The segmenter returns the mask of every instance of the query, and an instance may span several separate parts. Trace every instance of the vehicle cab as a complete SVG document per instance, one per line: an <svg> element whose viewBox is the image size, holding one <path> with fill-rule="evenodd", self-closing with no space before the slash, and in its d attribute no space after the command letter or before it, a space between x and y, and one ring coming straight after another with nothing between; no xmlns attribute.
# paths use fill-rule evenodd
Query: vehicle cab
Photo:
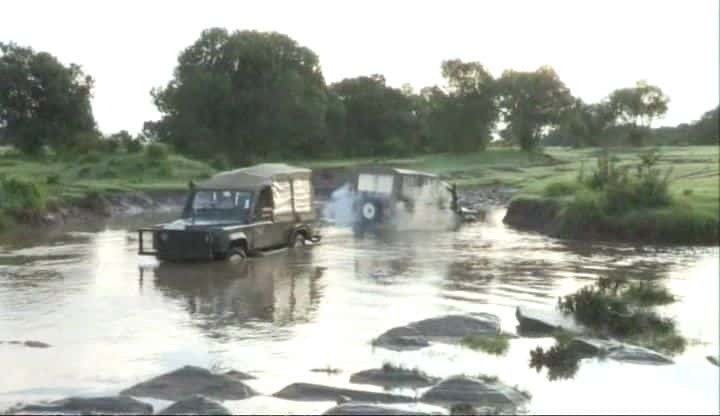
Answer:
<svg viewBox="0 0 720 416"><path fill-rule="evenodd" d="M313 230L315 215L313 208L313 191L310 179L311 170L282 164L263 164L220 173L198 184L191 184L181 217L176 221L139 229L139 255L155 255L158 259L171 261L225 259L232 256L244 257L277 248L303 245L308 241L317 242L320 238Z"/></svg>

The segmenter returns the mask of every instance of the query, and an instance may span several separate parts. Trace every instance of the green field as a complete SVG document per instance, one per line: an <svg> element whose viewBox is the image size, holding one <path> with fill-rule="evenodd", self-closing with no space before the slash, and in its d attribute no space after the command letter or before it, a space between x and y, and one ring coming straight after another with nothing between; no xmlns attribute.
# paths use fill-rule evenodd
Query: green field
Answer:
<svg viewBox="0 0 720 416"><path fill-rule="evenodd" d="M437 154L395 159L349 159L294 162L299 165L315 169L351 167L362 164L380 163L433 172L456 184L461 188L492 185L508 186L517 189L516 198L530 198L553 199L569 204L574 198L572 191L557 195L547 194L548 185L558 182L567 187L576 187L579 170L589 173L595 168L601 150L596 148L578 149L548 147L540 154L531 155L513 148L492 147L483 152L463 154ZM50 203L65 203L82 197L90 193L119 193L131 191L165 191L186 189L188 181L205 178L217 172L207 164L171 154L164 158L154 158L146 152L132 154L90 155L71 161L50 158L36 159L0 151L0 178L17 178L39 184ZM658 222L679 215L703 220L695 224L718 223L720 175L718 146L659 147L660 160L656 166L662 170L672 169L669 186L674 205L651 212ZM639 163L639 156L650 148L618 148L610 151L618 165L633 165ZM624 213L617 221L633 222L646 215L646 211ZM683 227L684 223L678 222L674 228Z"/></svg>

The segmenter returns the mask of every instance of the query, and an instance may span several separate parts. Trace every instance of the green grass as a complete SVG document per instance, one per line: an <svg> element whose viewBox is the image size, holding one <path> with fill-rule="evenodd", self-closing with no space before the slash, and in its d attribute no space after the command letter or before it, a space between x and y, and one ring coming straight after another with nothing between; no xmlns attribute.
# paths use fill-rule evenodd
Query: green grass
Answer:
<svg viewBox="0 0 720 416"><path fill-rule="evenodd" d="M474 350L479 350L494 355L503 355L509 349L509 339L506 335L490 336L476 336L472 335L464 337L461 341L461 345L462 345Z"/></svg>
<svg viewBox="0 0 720 416"><path fill-rule="evenodd" d="M51 157L37 158L21 156L14 152L0 152L0 178L15 184L32 184L32 186L14 186L10 191L17 196L10 200L5 198L6 203L15 201L29 209L42 211L46 205L59 205L78 200L90 194L95 193L100 195L133 191L167 191L187 189L188 181L209 177L216 171L204 163L188 159L178 155L170 154L164 149L155 149L150 152L105 154L96 153L79 157L74 160L65 160ZM8 209L16 210L21 207L0 207L7 213ZM3 223L10 223L7 215L3 215ZM23 202L32 196L32 204Z"/></svg>

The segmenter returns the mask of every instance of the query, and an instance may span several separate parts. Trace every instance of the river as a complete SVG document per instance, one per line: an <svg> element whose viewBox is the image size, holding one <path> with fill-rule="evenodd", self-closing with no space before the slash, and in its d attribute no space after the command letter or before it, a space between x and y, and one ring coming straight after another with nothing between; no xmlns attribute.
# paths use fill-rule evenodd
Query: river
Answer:
<svg viewBox="0 0 720 416"><path fill-rule="evenodd" d="M323 241L316 246L238 262L187 265L159 264L152 258L138 256L134 229L163 219L145 215L49 233L18 234L0 241L0 340L38 340L52 345L41 349L0 343L0 410L20 401L55 399L72 395L114 394L134 384L185 365L240 370L258 377L247 384L266 395L223 404L236 413L321 413L334 403L285 401L268 396L293 382L308 382L376 391L380 390L348 383L350 374L390 362L418 368L434 376L484 373L531 392L527 413L689 413L718 414L719 370L705 359L718 353L719 248L658 247L564 241L506 228L501 220L505 210L494 211L487 222L469 225L456 232L412 233L357 239L345 228L323 227ZM638 279L656 279L664 283L681 301L661 309L663 314L675 317L689 347L668 366L637 365L597 359L584 359L573 378L550 381L546 373L529 367L529 350L554 344L550 338L512 339L507 353L499 357L443 343L419 351L397 352L371 347L370 341L391 327L450 313L491 312L500 317L504 331L515 333L517 305L553 308L559 296L566 295L602 276L622 276ZM336 375L309 371L328 366L343 370Z"/></svg>

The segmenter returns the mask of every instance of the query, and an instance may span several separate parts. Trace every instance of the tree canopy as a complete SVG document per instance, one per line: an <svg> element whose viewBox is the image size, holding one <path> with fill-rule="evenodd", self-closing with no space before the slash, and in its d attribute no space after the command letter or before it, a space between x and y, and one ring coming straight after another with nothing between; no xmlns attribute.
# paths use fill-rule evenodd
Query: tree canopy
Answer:
<svg viewBox="0 0 720 416"><path fill-rule="evenodd" d="M533 150L539 145L542 135L548 127L559 124L564 114L573 103L572 95L555 71L550 67L544 66L533 72L521 72L510 70L504 72L498 82L500 94L500 105L504 120L507 124L503 136L516 142L525 150Z"/></svg>
<svg viewBox="0 0 720 416"><path fill-rule="evenodd" d="M0 43L0 124L6 141L27 153L36 153L42 150L44 146L51 146L58 150L71 147L84 136L96 137L95 124L90 102L92 90L94 83L92 77L86 75L78 65L72 64L65 66L58 59L46 52L36 52L30 48L19 46L13 43Z"/></svg>
<svg viewBox="0 0 720 416"><path fill-rule="evenodd" d="M203 31L199 39L181 53L173 78L166 87L152 91L155 102L164 117L153 127L158 139L174 145L179 151L204 157L222 154L237 162L251 160L256 157L266 158L272 155L289 157L310 148L326 134L327 94L318 58L314 52L282 34L252 31L238 31L230 33L224 29L214 28Z"/></svg>

